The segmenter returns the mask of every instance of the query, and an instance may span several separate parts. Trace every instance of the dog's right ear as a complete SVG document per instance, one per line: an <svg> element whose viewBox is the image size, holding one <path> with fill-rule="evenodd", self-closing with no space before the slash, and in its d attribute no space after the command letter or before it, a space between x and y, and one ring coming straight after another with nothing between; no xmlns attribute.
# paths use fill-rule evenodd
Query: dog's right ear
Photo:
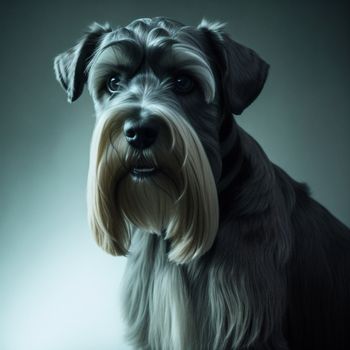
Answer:
<svg viewBox="0 0 350 350"><path fill-rule="evenodd" d="M103 34L113 31L109 25L110 24L101 25L94 23L89 28L88 32L83 37L75 46L63 53L57 56L54 61L54 67L56 78L67 93L69 103L75 101L81 94L87 79L86 68L93 55L96 48Z"/></svg>
<svg viewBox="0 0 350 350"><path fill-rule="evenodd" d="M260 93L263 87L267 77L269 66L255 51L236 42L229 37L223 30L224 24L218 23L209 23L204 19L197 28L203 32L211 47L214 53L221 81L224 106L229 112L238 115L242 113L244 109L252 103Z"/></svg>

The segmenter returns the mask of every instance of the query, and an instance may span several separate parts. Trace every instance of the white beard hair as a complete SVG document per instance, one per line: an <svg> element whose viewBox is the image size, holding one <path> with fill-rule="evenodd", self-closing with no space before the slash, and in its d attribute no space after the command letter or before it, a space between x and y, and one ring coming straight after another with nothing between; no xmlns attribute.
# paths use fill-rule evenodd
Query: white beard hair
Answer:
<svg viewBox="0 0 350 350"><path fill-rule="evenodd" d="M151 148L144 151L143 156L148 162L152 162L161 172L139 181L132 178L130 171L135 162L137 152L129 146L123 134L123 123L135 106L127 102L105 112L98 118L92 138L88 184L88 214L91 228L99 245L108 252L115 255L126 255L129 249L131 237L135 228L160 235L164 230L166 239L171 242L168 259L179 264L188 262L202 255L211 248L217 232L219 219L218 196L214 177L204 149L196 133L174 105L168 104L151 104L146 108L157 115L165 131Z"/></svg>

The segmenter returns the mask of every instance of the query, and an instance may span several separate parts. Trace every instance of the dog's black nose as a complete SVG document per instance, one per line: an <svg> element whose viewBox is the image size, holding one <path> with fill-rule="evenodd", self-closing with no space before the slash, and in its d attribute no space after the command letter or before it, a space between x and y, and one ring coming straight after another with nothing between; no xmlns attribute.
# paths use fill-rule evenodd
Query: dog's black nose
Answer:
<svg viewBox="0 0 350 350"><path fill-rule="evenodd" d="M156 121L152 119L143 119L145 120L126 121L124 125L124 134L128 143L133 147L139 149L145 149L149 147L154 143L157 138L159 129L158 125Z"/></svg>

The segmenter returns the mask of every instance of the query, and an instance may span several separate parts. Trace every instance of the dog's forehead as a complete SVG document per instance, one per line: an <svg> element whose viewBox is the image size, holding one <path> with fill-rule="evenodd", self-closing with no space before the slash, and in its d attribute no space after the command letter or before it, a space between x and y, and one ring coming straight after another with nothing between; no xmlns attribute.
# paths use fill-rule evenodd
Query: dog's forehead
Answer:
<svg viewBox="0 0 350 350"><path fill-rule="evenodd" d="M162 29L166 31L170 34L174 34L180 29L186 27L185 25L181 23L171 19L163 17L156 17L154 18L143 18L135 20L125 27L126 28L140 35L142 35L153 30L157 28Z"/></svg>
<svg viewBox="0 0 350 350"><path fill-rule="evenodd" d="M200 39L201 37L195 27L186 26L176 21L160 17L155 18L145 18L136 20L124 27L120 27L104 36L101 40L97 54L101 54L103 51L112 46L118 46L124 51L128 51L130 49L138 49L149 55L158 55L165 52L167 48L171 48L174 44L181 45L201 51L203 49L202 44Z"/></svg>
<svg viewBox="0 0 350 350"><path fill-rule="evenodd" d="M182 29L187 27L177 22L165 19L155 19L145 18L143 19L139 19L132 22L128 25L124 27L119 27L114 30L106 35L101 43L102 46L109 45L107 44L114 41L125 40L133 40L140 44L146 44L156 38L169 39L175 39L179 31L184 30Z"/></svg>

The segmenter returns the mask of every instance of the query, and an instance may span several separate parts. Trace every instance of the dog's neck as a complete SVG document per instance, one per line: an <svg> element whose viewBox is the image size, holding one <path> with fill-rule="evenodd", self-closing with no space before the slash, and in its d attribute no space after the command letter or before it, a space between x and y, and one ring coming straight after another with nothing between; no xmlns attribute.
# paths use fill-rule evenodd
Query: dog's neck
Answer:
<svg viewBox="0 0 350 350"><path fill-rule="evenodd" d="M220 137L222 164L222 172L220 180L218 184L218 190L221 220L226 219L228 217L252 214L263 211L265 208L264 203L268 203L267 197L273 196L272 190L275 179L275 173L273 165L269 160L263 150L253 138L240 127L237 124L232 116L225 118L220 133Z"/></svg>

